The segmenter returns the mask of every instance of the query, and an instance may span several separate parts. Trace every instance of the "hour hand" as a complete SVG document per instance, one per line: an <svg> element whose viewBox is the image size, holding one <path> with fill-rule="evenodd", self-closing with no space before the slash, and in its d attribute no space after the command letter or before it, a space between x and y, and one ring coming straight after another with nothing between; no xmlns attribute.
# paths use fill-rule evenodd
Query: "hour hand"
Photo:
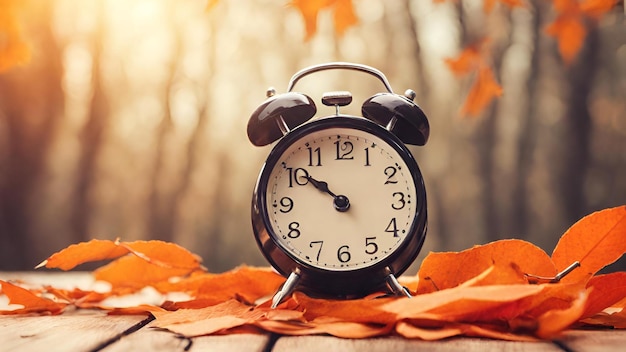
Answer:
<svg viewBox="0 0 626 352"><path fill-rule="evenodd" d="M333 197L337 197L334 193L330 191L328 187L328 183L324 181L320 181L315 179L309 175L306 176L308 180L314 187L323 192L327 193Z"/></svg>
<svg viewBox="0 0 626 352"><path fill-rule="evenodd" d="M305 176L309 182L317 189L330 195L333 197L333 205L336 210L342 212L346 212L350 207L350 203L348 198L344 195L337 195L331 191L328 186L327 182L321 181L315 179L309 175Z"/></svg>

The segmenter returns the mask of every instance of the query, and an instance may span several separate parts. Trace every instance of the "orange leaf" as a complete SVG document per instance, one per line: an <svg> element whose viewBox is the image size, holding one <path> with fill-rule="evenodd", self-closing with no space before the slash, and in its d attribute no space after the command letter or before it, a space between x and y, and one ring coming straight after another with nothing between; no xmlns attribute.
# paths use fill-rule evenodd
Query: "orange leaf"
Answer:
<svg viewBox="0 0 626 352"><path fill-rule="evenodd" d="M309 40L317 31L317 18L320 10L325 7L329 6L330 0L292 0L290 5L299 10L303 18L305 26L305 40Z"/></svg>
<svg viewBox="0 0 626 352"><path fill-rule="evenodd" d="M403 320L396 323L395 331L400 335L407 338L418 338L423 340L432 341L462 335L464 331L458 324L451 323L441 324L445 326L431 327L422 327L411 324L409 320Z"/></svg>
<svg viewBox="0 0 626 352"><path fill-rule="evenodd" d="M2 280L0 280L0 287L2 288L2 292L9 298L9 303L22 305L25 307L9 311L4 311L0 310L0 314L6 314L4 315L15 314L40 313L60 314L67 305L68 304L56 302L49 299L41 297L30 291Z"/></svg>
<svg viewBox="0 0 626 352"><path fill-rule="evenodd" d="M200 268L201 258L176 244L155 240L150 241L121 242L120 246L127 248L132 253L148 262L164 267L170 268L189 269L196 269Z"/></svg>
<svg viewBox="0 0 626 352"><path fill-rule="evenodd" d="M457 286L479 275L493 266L493 272L489 273L488 277L481 280L482 285L491 284L502 284L525 283L524 273L545 276L554 276L557 272L549 256L540 248L526 241L512 239L498 241L459 252L431 253L424 259L419 270L418 293L425 293Z"/></svg>
<svg viewBox="0 0 626 352"><path fill-rule="evenodd" d="M335 33L339 35L339 36L343 35L348 28L358 23L358 20L354 12L352 0L335 0L334 5L334 23Z"/></svg>
<svg viewBox="0 0 626 352"><path fill-rule="evenodd" d="M118 243L108 240L97 240L95 239L88 242L82 242L78 244L74 244L52 255L37 266L37 268L44 266L48 268L58 268L62 270L70 270L79 265L88 262L117 258L128 253L128 249L119 246Z"/></svg>
<svg viewBox="0 0 626 352"><path fill-rule="evenodd" d="M473 44L468 46L455 58L446 58L444 61L451 71L458 76L463 76L478 69L481 64L484 60L483 55L483 49L488 42L488 39L483 39Z"/></svg>
<svg viewBox="0 0 626 352"><path fill-rule="evenodd" d="M483 12L488 13L490 13L497 2L501 2L502 4L506 5L510 8L519 7L523 7L524 5L523 1L521 0L484 0L483 5Z"/></svg>
<svg viewBox="0 0 626 352"><path fill-rule="evenodd" d="M435 315L441 316L450 313L457 315L467 315L485 309L492 307L496 307L540 293L544 288L540 285L492 285L494 286L464 287L460 286L453 288L415 296L411 298L403 298L395 300L381 307L385 311L395 313L399 319L408 318L416 318L423 317L434 311L439 312Z"/></svg>
<svg viewBox="0 0 626 352"><path fill-rule="evenodd" d="M206 7L206 11L209 11L213 9L219 2L219 0L208 0Z"/></svg>
<svg viewBox="0 0 626 352"><path fill-rule="evenodd" d="M584 292L580 292L580 294L574 299L570 301L570 306L564 309L550 309L537 318L538 328L535 335L545 339L552 338L563 330L567 328L580 319L585 309L586 301L588 293Z"/></svg>
<svg viewBox="0 0 626 352"><path fill-rule="evenodd" d="M581 320L581 324L582 323L590 325L599 326L610 327L618 329L626 329L626 309L622 309L621 311L613 312L614 313L601 312L591 317L587 318Z"/></svg>
<svg viewBox="0 0 626 352"><path fill-rule="evenodd" d="M579 260L580 266L562 279L562 282L575 282L587 280L601 269L619 259L626 251L626 205L596 212L584 217L567 230L560 239L553 252L552 259L559 272L574 262Z"/></svg>
<svg viewBox="0 0 626 352"><path fill-rule="evenodd" d="M598 20L613 8L617 2L616 0L586 0L582 1L576 0L555 0L554 5L557 16L555 20L546 28L546 32L550 35L556 38L560 55L567 64L571 63L583 46L587 31L585 24L587 19Z"/></svg>
<svg viewBox="0 0 626 352"><path fill-rule="evenodd" d="M297 291L292 298L305 310L304 315L309 321L319 317L327 317L340 318L346 321L361 323L374 323L386 325L395 322L395 315L380 309L381 305L391 302L395 298L377 298L375 299L369 298L350 300L343 300L321 299L312 298Z"/></svg>
<svg viewBox="0 0 626 352"><path fill-rule="evenodd" d="M291 0L291 6L295 7L302 15L305 25L305 40L309 40L317 31L317 21L320 10L331 8L333 11L334 27L335 31L338 35L342 35L346 29L358 22L358 20L354 12L352 0Z"/></svg>
<svg viewBox="0 0 626 352"><path fill-rule="evenodd" d="M254 325L268 331L285 335L298 336L307 335L328 334L336 337L356 339L357 338L367 338L384 335L388 334L392 329L393 325L385 325L361 323L340 320L326 317L322 317L309 322L291 321L261 320L254 322Z"/></svg>
<svg viewBox="0 0 626 352"><path fill-rule="evenodd" d="M566 63L571 63L581 49L585 38L587 31L582 22L582 18L577 15L567 14L559 15L556 20L546 28L546 33L554 37L555 37L558 43L558 49L561 56Z"/></svg>
<svg viewBox="0 0 626 352"><path fill-rule="evenodd" d="M17 19L18 15L22 12L23 2L16 0L5 0L0 2L0 74L16 65L26 63L30 58L30 50L23 37L21 27Z"/></svg>
<svg viewBox="0 0 626 352"><path fill-rule="evenodd" d="M96 279L106 281L112 284L115 293L131 292L173 277L184 276L201 268L199 257L176 244L159 241L146 241L124 242L101 240L93 240L73 245L54 254L37 267L45 266L49 268L59 268L63 270L69 270L83 263L108 259L118 259L101 268L97 269L94 273Z"/></svg>
<svg viewBox="0 0 626 352"><path fill-rule="evenodd" d="M196 295L197 299L201 299L207 302L212 301L225 301L235 297L239 297L248 302L253 302L262 297L275 293L278 288L285 280L282 276L271 270L266 268L254 268L243 266L221 274L199 273L175 282L165 281L154 284L154 287L161 292L173 292L177 291L190 293ZM199 304L198 302L193 303L190 300L189 305Z"/></svg>
<svg viewBox="0 0 626 352"><path fill-rule="evenodd" d="M477 77L469 92L464 105L462 108L462 114L467 115L477 115L495 98L501 96L503 91L500 85L496 81L492 70L490 67L484 66L479 69Z"/></svg>
<svg viewBox="0 0 626 352"><path fill-rule="evenodd" d="M496 328L490 329L484 324L478 325L448 322L443 326L435 328L422 328L414 325L407 321L400 321L396 327L396 331L402 336L409 338L419 338L425 340L438 340L450 337L458 336L462 335L466 336L481 337L504 340L530 342L537 341L537 339L527 336L506 332Z"/></svg>
<svg viewBox="0 0 626 352"><path fill-rule="evenodd" d="M590 290L588 301L583 314L582 313L582 318L587 318L599 313L606 308L626 298L626 272L615 272L610 274L595 276L590 279L587 286Z"/></svg>
<svg viewBox="0 0 626 352"><path fill-rule="evenodd" d="M153 264L133 255L129 255L118 259L94 271L94 277L98 280L106 281L112 284L112 294L124 294L134 292L146 286L155 285L162 281L166 281L171 278L179 277L187 275L195 269L183 267L166 267Z"/></svg>
<svg viewBox="0 0 626 352"><path fill-rule="evenodd" d="M580 2L580 7L581 11L591 18L595 19L599 19L613 8L618 2L618 0L584 0Z"/></svg>
<svg viewBox="0 0 626 352"><path fill-rule="evenodd" d="M246 324L250 324L263 319L296 320L300 319L302 315L301 312L267 308L260 308L254 309L235 300L230 300L219 304L201 309L193 309L191 310L183 309L173 312L151 312L156 318L152 326L163 328L190 337L210 334L240 326Z"/></svg>

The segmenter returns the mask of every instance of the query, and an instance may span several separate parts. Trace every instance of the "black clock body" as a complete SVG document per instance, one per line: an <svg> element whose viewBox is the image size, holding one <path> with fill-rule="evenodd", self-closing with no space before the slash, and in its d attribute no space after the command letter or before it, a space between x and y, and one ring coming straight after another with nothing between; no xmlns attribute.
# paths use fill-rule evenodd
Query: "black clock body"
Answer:
<svg viewBox="0 0 626 352"><path fill-rule="evenodd" d="M427 205L425 184L419 166L410 151L396 135L381 125L363 117L339 114L314 120L294 128L275 144L261 170L254 189L252 204L252 222L255 238L264 256L276 270L286 277L295 272L299 277L298 287L302 290L313 295L343 297L359 297L384 288L390 275L399 276L413 263L423 244L427 230Z"/></svg>

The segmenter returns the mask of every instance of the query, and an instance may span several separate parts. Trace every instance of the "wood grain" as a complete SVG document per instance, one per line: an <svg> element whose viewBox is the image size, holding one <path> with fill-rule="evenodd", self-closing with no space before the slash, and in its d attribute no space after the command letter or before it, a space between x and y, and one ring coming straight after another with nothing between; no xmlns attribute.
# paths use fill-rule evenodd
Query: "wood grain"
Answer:
<svg viewBox="0 0 626 352"><path fill-rule="evenodd" d="M569 330L564 333L564 337L559 341L573 351L584 351L621 352L626 350L626 330Z"/></svg>
<svg viewBox="0 0 626 352"><path fill-rule="evenodd" d="M189 339L178 336L170 332L151 328L149 325L136 332L123 337L103 350L107 352L138 351L183 351L188 350L192 351L239 352L250 352L263 351L269 340L268 335L239 334L235 335L213 336L205 336Z"/></svg>
<svg viewBox="0 0 626 352"><path fill-rule="evenodd" d="M94 349L103 342L115 337L145 318L145 316L108 316L104 313L95 311L88 311L84 312L68 313L56 316L21 316L17 317L7 316L0 316L0 351L51 351L56 350L79 351L88 351Z"/></svg>
<svg viewBox="0 0 626 352"><path fill-rule="evenodd" d="M515 342L473 338L455 338L437 341L410 340L397 337L392 337L365 339L340 339L328 336L301 336L297 337L281 337L276 343L272 352L298 351L305 352L334 351L351 352L374 351L391 351L395 352L406 351L465 352L508 351L526 351L549 352L563 351L562 349L550 342Z"/></svg>

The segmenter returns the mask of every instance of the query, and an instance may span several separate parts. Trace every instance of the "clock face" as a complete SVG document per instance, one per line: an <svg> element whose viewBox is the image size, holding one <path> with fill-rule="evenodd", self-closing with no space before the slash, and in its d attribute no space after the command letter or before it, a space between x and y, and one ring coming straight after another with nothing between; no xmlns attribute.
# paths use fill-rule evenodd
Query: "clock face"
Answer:
<svg viewBox="0 0 626 352"><path fill-rule="evenodd" d="M417 167L407 150L400 147L391 139L378 137L367 129L334 126L326 123L323 128L315 128L288 142L286 147L276 148L266 165L269 169L262 197L271 235L278 246L292 258L306 266L333 271L347 271L370 267L385 260L399 250L412 232L422 197L418 195L413 171Z"/></svg>

